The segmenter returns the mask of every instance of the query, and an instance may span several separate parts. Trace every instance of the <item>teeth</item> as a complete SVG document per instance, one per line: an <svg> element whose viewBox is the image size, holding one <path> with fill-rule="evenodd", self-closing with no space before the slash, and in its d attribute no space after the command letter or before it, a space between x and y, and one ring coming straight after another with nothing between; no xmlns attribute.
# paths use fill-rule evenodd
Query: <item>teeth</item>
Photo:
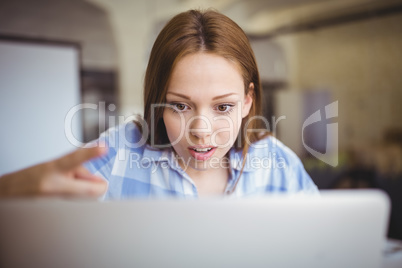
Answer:
<svg viewBox="0 0 402 268"><path fill-rule="evenodd" d="M195 148L192 150L199 152L206 152L211 150L213 148Z"/></svg>

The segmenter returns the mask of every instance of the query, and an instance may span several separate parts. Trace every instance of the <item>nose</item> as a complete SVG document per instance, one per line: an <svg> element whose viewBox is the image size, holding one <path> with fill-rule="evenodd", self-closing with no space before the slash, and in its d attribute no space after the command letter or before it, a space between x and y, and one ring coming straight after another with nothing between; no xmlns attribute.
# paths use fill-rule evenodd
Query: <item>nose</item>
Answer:
<svg viewBox="0 0 402 268"><path fill-rule="evenodd" d="M190 134L200 139L202 139L206 138L210 136L212 132L212 122L205 116L196 116L192 118L191 118L189 122L189 130Z"/></svg>

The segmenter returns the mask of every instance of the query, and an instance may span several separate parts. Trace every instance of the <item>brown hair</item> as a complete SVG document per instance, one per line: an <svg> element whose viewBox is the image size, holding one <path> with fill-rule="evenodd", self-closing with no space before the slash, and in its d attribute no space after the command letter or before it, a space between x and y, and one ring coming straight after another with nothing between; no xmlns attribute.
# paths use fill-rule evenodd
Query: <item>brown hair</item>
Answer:
<svg viewBox="0 0 402 268"><path fill-rule="evenodd" d="M252 94L253 102L248 116L242 120L241 130L234 145L235 149L243 149L243 157L247 153L249 146L248 142L254 142L262 138L256 131L246 131L245 126L248 119L256 115L261 115L261 85L256 61L248 39L243 30L233 21L221 13L211 10L202 11L196 10L191 10L179 14L172 18L161 31L156 40L152 49L145 77L144 90L144 119L148 126L154 129L154 140L156 144L170 144L163 119L163 107L155 108L152 114L152 104L164 104L166 100L167 89L172 72L178 61L188 54L199 52L205 52L219 55L237 64L241 70L244 82L245 94L249 93L249 83L254 83L254 90ZM248 124L247 129L263 129L261 120L253 120ZM152 135L148 135L146 143L151 144Z"/></svg>

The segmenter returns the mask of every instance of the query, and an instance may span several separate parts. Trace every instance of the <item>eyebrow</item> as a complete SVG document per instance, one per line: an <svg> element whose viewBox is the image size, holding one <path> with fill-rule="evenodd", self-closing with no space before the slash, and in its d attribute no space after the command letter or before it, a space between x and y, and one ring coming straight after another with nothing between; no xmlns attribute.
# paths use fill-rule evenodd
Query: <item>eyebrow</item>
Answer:
<svg viewBox="0 0 402 268"><path fill-rule="evenodd" d="M226 94L214 97L212 100L215 100L227 97L233 95L238 95L235 93L229 93L227 94ZM185 99L191 100L191 98L185 95L179 93L169 92L166 94L170 94L175 95L181 97Z"/></svg>

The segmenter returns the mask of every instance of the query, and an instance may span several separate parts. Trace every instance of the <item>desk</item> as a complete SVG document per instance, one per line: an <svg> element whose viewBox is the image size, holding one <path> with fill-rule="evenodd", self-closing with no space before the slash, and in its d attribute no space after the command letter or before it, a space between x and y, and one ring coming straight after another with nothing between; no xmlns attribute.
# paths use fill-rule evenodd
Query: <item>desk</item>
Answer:
<svg viewBox="0 0 402 268"><path fill-rule="evenodd" d="M390 239L389 238L386 242L384 250L383 268L401 268L402 266L402 241Z"/></svg>

